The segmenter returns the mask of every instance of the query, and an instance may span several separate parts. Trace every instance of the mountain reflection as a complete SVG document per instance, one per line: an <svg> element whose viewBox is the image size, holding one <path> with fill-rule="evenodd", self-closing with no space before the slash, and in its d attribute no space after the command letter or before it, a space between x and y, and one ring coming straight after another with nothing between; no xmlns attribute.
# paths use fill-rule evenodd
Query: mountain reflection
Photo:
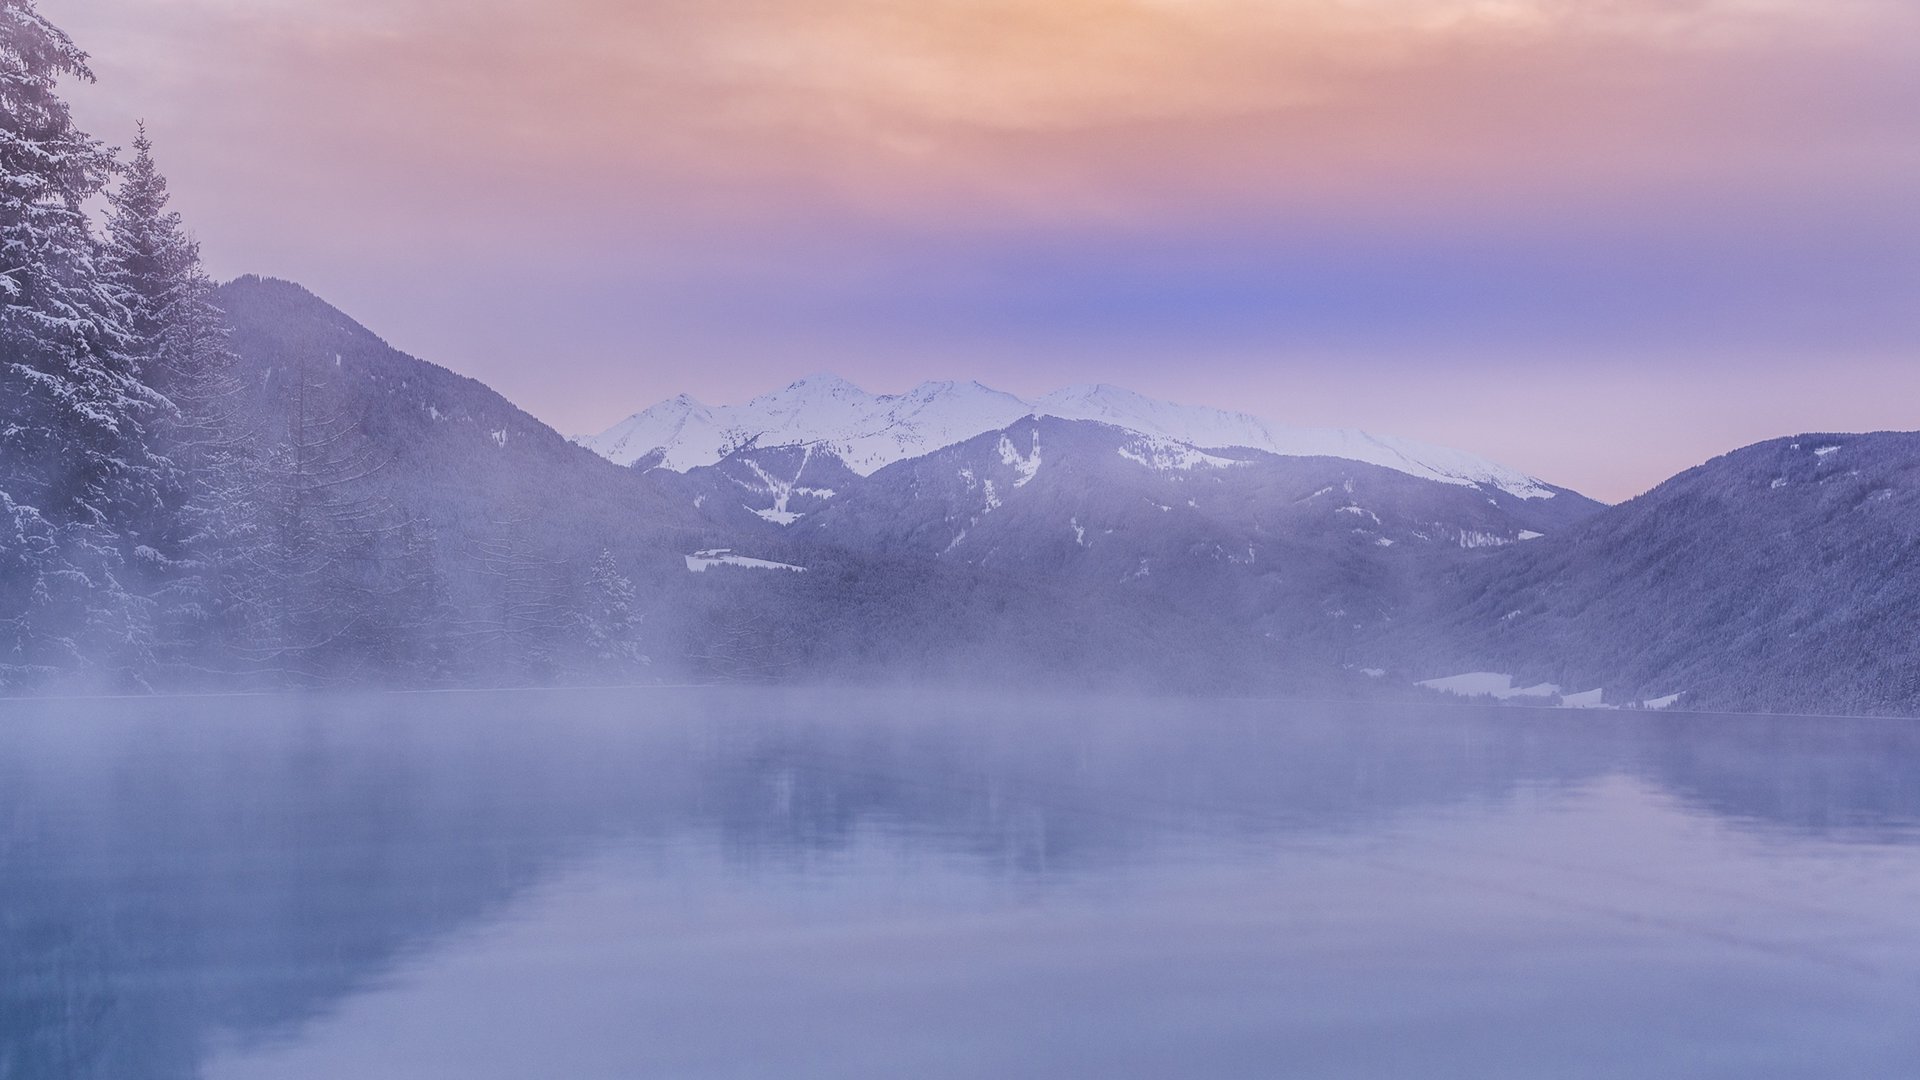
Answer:
<svg viewBox="0 0 1920 1080"><path fill-rule="evenodd" d="M213 1042L256 1045L287 1037L351 996L376 988L407 957L491 916L562 869L619 845L697 844L744 874L797 875L872 836L1042 890L1210 839L1257 845L1387 832L1404 824L1627 776L1729 826L1869 843L1911 843L1920 819L1920 733L1899 723L1241 703L1012 702L899 695L655 691L285 700L258 698L8 705L0 768L0 1077L197 1077Z"/></svg>

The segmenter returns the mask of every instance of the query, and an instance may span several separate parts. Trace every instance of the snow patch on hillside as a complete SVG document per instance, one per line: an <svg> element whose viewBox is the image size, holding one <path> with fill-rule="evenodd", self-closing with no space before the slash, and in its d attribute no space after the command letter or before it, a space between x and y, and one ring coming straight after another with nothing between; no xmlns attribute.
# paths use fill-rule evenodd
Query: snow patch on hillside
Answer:
<svg viewBox="0 0 1920 1080"><path fill-rule="evenodd" d="M1002 462L1014 469L1018 477L1014 483L1014 488L1023 487L1032 481L1037 474L1041 464L1039 434L1037 430L1032 433L1031 451L1026 455L1022 455L1007 435L1002 435L998 447Z"/></svg>
<svg viewBox="0 0 1920 1080"><path fill-rule="evenodd" d="M1162 438L1144 437L1134 440L1118 449L1119 456L1157 471L1190 471L1203 468L1230 468L1244 463L1208 454L1190 445Z"/></svg>
<svg viewBox="0 0 1920 1080"><path fill-rule="evenodd" d="M789 505L794 495L831 499L836 495L832 489L799 486L799 478L804 476L813 454L812 448L807 448L792 480L786 479L770 474L759 462L747 457L735 459L744 463L758 483L750 483L737 477L732 478L736 484L747 491L770 496L775 500L771 508L757 509L749 507L754 514L774 524L790 527L805 515L791 510Z"/></svg>
<svg viewBox="0 0 1920 1080"><path fill-rule="evenodd" d="M684 556L688 570L695 572L704 572L714 566L728 566L764 570L782 570L794 572L805 572L806 568L794 565L736 555L729 549L711 549Z"/></svg>

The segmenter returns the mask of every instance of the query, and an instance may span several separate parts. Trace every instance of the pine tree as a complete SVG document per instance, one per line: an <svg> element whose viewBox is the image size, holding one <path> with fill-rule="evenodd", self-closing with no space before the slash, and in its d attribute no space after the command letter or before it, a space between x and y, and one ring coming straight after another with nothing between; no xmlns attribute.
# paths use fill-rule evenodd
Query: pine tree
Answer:
<svg viewBox="0 0 1920 1080"><path fill-rule="evenodd" d="M63 76L91 80L84 52L36 11L33 0L0 0L0 507L17 522L32 517L31 533L51 538L15 555L24 564L0 583L0 607L10 613L0 640L0 669L13 675L93 665L137 678L145 663L144 605L126 587L127 564L152 554L139 541L140 526L155 519L164 464L146 451L144 423L160 401L140 380L135 361L127 352L126 313L101 271L85 203L102 192L115 167L110 150L74 125L56 84Z"/></svg>
<svg viewBox="0 0 1920 1080"><path fill-rule="evenodd" d="M157 428L157 444L178 468L178 483L166 490L166 519L172 530L157 536L170 560L164 584L156 598L162 645L175 660L190 660L195 654L222 657L247 620L242 573L256 562L263 535L258 478L263 454L257 418L247 409L244 389L236 373L237 359L228 346L230 331L223 313L212 302L216 287L198 263L197 254L188 265L169 324L160 368L170 405Z"/></svg>
<svg viewBox="0 0 1920 1080"><path fill-rule="evenodd" d="M120 181L112 196L106 243L106 274L126 311L127 351L146 368L154 367L165 344L174 309L180 304L183 281L190 266L198 262L198 254L187 237L182 215L167 208L170 201L167 183L152 155L152 144L143 122L137 126L133 157L120 171Z"/></svg>
<svg viewBox="0 0 1920 1080"><path fill-rule="evenodd" d="M257 534L248 479L256 444L242 408L225 316L213 302L215 288L179 213L170 210L167 183L154 161L151 142L142 124L133 145L134 153L112 195L105 263L107 277L127 311L128 351L147 385L161 398L149 424L150 443L174 467L160 474L159 512L141 537L152 554L143 564L146 590L154 597L160 649L172 663L219 662L218 653L242 622L237 572Z"/></svg>
<svg viewBox="0 0 1920 1080"><path fill-rule="evenodd" d="M578 628L586 663L594 673L617 673L631 670L648 662L648 658L642 654L638 633L641 618L636 609L634 584L620 572L611 551L603 549L587 572L578 618Z"/></svg>

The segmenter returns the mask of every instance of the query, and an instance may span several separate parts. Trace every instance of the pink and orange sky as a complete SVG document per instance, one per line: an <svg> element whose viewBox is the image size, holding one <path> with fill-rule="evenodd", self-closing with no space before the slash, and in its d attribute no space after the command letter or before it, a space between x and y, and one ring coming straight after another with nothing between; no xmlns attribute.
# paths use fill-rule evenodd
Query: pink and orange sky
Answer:
<svg viewBox="0 0 1920 1080"><path fill-rule="evenodd" d="M1920 428L1920 4L1901 0L42 0L42 9L93 53L99 85L72 89L79 115L98 135L123 144L142 116L214 270L298 279L408 351L480 378L566 432L596 430L675 392L731 402L823 369L881 391L957 376L1031 394L1072 382L1113 381L1156 396L1244 409L1289 423L1364 427L1475 450L1602 498L1620 499L1735 445L1802 430Z"/></svg>

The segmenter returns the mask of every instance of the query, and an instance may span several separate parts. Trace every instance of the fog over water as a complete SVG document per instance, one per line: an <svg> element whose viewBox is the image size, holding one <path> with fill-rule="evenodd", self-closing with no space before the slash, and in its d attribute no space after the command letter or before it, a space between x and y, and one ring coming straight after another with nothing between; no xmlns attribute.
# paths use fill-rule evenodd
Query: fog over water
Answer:
<svg viewBox="0 0 1920 1080"><path fill-rule="evenodd" d="M1920 730L1901 722L1226 702L1122 702L706 690L7 703L0 775L0 1077L757 1077L762 1076L1911 1077L1920 1062Z"/></svg>

